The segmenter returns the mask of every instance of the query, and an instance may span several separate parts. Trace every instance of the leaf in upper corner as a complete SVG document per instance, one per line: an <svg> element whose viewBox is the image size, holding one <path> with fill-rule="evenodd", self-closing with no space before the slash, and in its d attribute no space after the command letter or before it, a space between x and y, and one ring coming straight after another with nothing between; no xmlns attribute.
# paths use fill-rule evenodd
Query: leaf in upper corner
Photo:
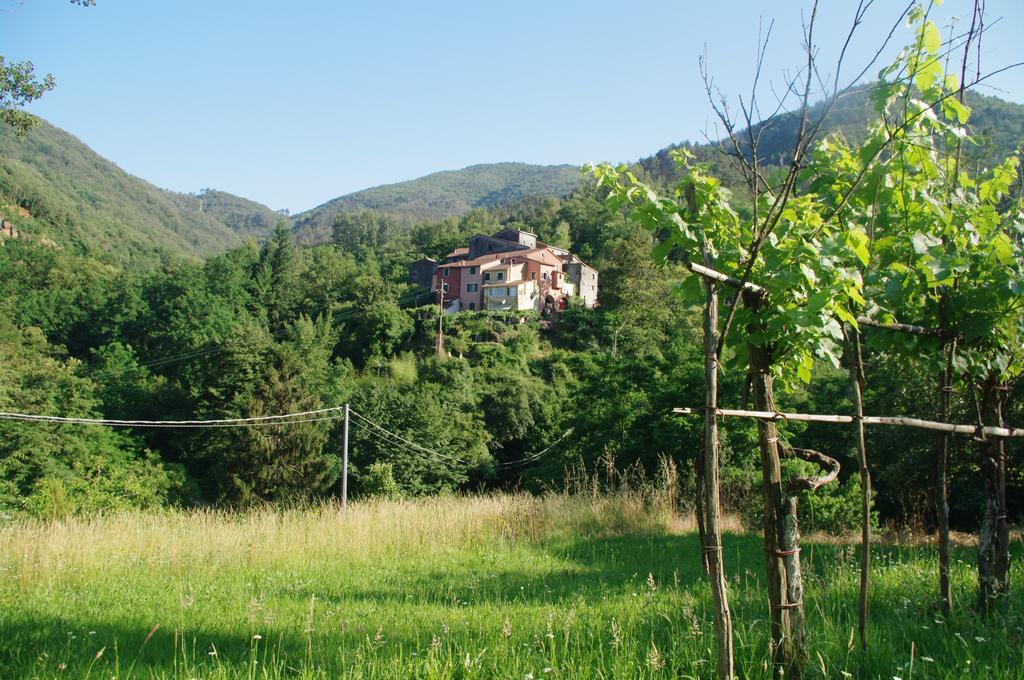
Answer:
<svg viewBox="0 0 1024 680"><path fill-rule="evenodd" d="M935 23L931 21L926 21L922 28L922 47L927 53L934 54L938 52L942 43L940 31Z"/></svg>

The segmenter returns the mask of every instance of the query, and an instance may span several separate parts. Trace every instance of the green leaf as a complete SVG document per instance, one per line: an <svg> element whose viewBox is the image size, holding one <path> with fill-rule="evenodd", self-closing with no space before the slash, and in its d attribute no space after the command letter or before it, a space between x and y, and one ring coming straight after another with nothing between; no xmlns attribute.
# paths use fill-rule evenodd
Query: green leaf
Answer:
<svg viewBox="0 0 1024 680"><path fill-rule="evenodd" d="M935 236L921 232L916 232L911 238L912 245L915 252L920 255L926 255L931 248L941 245L941 240Z"/></svg>
<svg viewBox="0 0 1024 680"><path fill-rule="evenodd" d="M942 42L940 32L936 24L931 21L927 21L922 28L922 47L927 53L934 54L939 51Z"/></svg>
<svg viewBox="0 0 1024 680"><path fill-rule="evenodd" d="M801 262L799 266L802 273L810 286L814 286L817 281L817 276L814 270L807 265Z"/></svg>
<svg viewBox="0 0 1024 680"><path fill-rule="evenodd" d="M684 279L680 286L684 299L692 301L700 299L704 296L704 292L702 282L702 277L695 275L690 275Z"/></svg>
<svg viewBox="0 0 1024 680"><path fill-rule="evenodd" d="M666 261L669 253L675 244L675 239L670 237L658 244L652 251L652 259L656 264L663 265Z"/></svg>
<svg viewBox="0 0 1024 680"><path fill-rule="evenodd" d="M859 228L853 228L847 232L847 236L849 244L855 255L863 266L867 266L870 258L870 253L868 247L869 239L865 231Z"/></svg>
<svg viewBox="0 0 1024 680"><path fill-rule="evenodd" d="M1000 264L1007 266L1011 265L1015 262L1013 244L1008 235L1004 233L999 233L993 238L991 242L993 253Z"/></svg>
<svg viewBox="0 0 1024 680"><path fill-rule="evenodd" d="M942 104L944 111L948 117L952 118L955 116L956 121L961 125L966 124L971 116L971 109L967 106L963 104L955 97L948 97Z"/></svg>

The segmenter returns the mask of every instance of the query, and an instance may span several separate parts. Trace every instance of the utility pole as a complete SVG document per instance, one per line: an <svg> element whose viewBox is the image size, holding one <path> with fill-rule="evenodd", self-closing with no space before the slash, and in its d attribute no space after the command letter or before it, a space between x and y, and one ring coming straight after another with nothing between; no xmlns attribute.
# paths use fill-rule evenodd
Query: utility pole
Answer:
<svg viewBox="0 0 1024 680"><path fill-rule="evenodd" d="M350 408L348 403L344 403L344 413L343 436L342 442L343 450L342 469L341 492L341 507L344 514L347 510L347 493L349 446L349 420Z"/></svg>
<svg viewBox="0 0 1024 680"><path fill-rule="evenodd" d="M444 306L443 305L443 285L439 276L438 289L439 315L438 320L438 328L436 346L436 356L439 358L443 358L445 354L444 348L443 327Z"/></svg>

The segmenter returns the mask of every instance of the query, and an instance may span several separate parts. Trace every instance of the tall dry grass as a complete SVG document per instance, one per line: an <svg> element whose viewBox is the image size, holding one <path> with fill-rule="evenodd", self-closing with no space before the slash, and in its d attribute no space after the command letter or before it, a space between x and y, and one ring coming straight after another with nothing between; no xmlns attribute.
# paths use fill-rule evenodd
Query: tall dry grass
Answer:
<svg viewBox="0 0 1024 680"><path fill-rule="evenodd" d="M300 561L374 561L496 543L536 542L564 536L593 537L668 528L670 511L663 497L646 491L626 491L596 498L567 494L529 495L525 494L459 495L391 501L352 502L344 515L337 504L281 509L268 506L243 512L207 509L131 512L70 518L54 521L21 520L0 527L0 568L26 583L41 579L82 578L92 571L116 568L169 571L214 570L241 562L278 570Z"/></svg>

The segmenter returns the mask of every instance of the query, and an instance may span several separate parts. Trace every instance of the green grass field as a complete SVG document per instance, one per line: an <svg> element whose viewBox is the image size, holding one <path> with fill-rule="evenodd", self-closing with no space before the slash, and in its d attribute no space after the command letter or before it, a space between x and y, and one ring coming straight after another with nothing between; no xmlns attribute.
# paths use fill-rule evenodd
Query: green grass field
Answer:
<svg viewBox="0 0 1024 680"><path fill-rule="evenodd" d="M133 514L50 523L14 523L0 528L0 677L7 678L455 678L704 678L712 676L713 630L697 535L671 526L663 505L629 494L609 498L501 496L353 505L344 521L333 508L236 514L199 511ZM975 590L972 550L957 549L953 574L958 613L946 621L934 613L935 569L932 548L885 546L874 551L871 650L863 655L853 635L858 575L856 548L840 544L807 542L804 549L812 677L949 678L1024 678L1024 592L1020 540L1014 543L1013 593L999 614L986 622L969 613ZM762 547L758 537L739 533L725 536L740 677L769 678Z"/></svg>

